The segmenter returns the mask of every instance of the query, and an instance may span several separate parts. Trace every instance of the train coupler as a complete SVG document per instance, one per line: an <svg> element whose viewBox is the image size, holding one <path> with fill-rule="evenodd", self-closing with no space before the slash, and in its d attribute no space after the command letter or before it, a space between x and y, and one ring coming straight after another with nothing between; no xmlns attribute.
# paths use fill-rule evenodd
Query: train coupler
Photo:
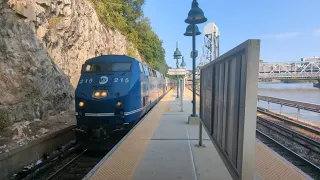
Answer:
<svg viewBox="0 0 320 180"><path fill-rule="evenodd" d="M80 133L87 134L87 132L85 130L76 128L72 130Z"/></svg>

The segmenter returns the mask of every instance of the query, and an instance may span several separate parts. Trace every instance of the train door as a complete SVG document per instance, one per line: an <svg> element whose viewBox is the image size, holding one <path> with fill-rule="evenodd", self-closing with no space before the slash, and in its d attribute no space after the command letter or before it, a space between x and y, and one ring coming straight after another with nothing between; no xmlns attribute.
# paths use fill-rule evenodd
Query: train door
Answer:
<svg viewBox="0 0 320 180"><path fill-rule="evenodd" d="M149 72L147 66L143 64L144 75L145 79L144 77L144 83L143 87L144 89L144 93L142 99L143 97L143 107L144 107L148 104L149 96Z"/></svg>
<svg viewBox="0 0 320 180"><path fill-rule="evenodd" d="M165 77L162 73L162 82L161 80L162 84L161 82L163 89L163 95L166 91L165 81Z"/></svg>
<svg viewBox="0 0 320 180"><path fill-rule="evenodd" d="M140 91L141 91L140 95L141 93L140 99L141 97L141 107L144 107L145 106L145 102L144 99L146 91L145 84L146 84L145 81L146 77L145 76L144 70L142 65L143 64L139 62L140 76L140 88L141 86Z"/></svg>

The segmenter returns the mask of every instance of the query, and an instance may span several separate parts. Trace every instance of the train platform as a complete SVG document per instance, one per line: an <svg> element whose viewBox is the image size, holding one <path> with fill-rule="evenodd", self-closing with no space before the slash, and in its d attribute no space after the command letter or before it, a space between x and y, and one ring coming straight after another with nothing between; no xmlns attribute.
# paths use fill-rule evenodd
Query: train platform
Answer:
<svg viewBox="0 0 320 180"><path fill-rule="evenodd" d="M187 124L188 117L192 111L192 94L190 90L185 89L184 102L184 112L181 112L180 100L176 98L176 91L172 90L140 121L138 125L127 134L83 179L102 180L110 179L114 180L118 179L125 180L129 179L146 180L154 179L155 180L171 179L202 180L212 179L227 180L232 178L217 151L206 132L203 130L203 140L204 148L195 146L198 142L198 138L199 126L194 124ZM256 170L254 179L310 179L300 171L288 162L284 160L274 152L258 141L256 143L256 155L255 162Z"/></svg>

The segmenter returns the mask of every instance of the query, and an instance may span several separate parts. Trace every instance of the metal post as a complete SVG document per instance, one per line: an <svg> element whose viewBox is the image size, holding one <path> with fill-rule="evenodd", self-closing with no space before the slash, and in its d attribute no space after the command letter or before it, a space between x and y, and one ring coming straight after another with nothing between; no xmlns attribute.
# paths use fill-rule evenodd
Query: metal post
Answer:
<svg viewBox="0 0 320 180"><path fill-rule="evenodd" d="M181 83L180 89L180 93L181 91L180 96L181 110L181 112L185 111L183 109L183 80L181 80L181 81L180 85Z"/></svg>
<svg viewBox="0 0 320 180"><path fill-rule="evenodd" d="M177 98L179 98L179 78L177 74L176 78L177 76ZM177 60L176 64L177 66L177 70L179 68L178 63L178 59L175 60Z"/></svg>
<svg viewBox="0 0 320 180"><path fill-rule="evenodd" d="M203 123L199 122L199 142L198 147L202 147L203 145L202 140L203 142L202 135L202 124Z"/></svg>
<svg viewBox="0 0 320 180"><path fill-rule="evenodd" d="M268 109L270 112L270 103L268 99Z"/></svg>
<svg viewBox="0 0 320 180"><path fill-rule="evenodd" d="M183 87L183 91L185 92L186 83L185 79L186 79L184 76L183 82L184 86Z"/></svg>
<svg viewBox="0 0 320 180"><path fill-rule="evenodd" d="M280 113L281 116L282 114L282 103L281 101Z"/></svg>
<svg viewBox="0 0 320 180"><path fill-rule="evenodd" d="M184 89L182 90L185 90L186 84L186 80L185 82L186 77L184 77L183 82L184 86L183 87Z"/></svg>
<svg viewBox="0 0 320 180"><path fill-rule="evenodd" d="M196 63L195 56L196 47L194 46L196 46L195 39L196 33L195 35L196 31L196 27L197 26L193 25L193 29L192 42L193 45L192 46L193 51L192 49L193 54L192 52L193 58L192 56L193 62L193 111L191 116L194 117L198 116L196 114L196 87L195 70Z"/></svg>
<svg viewBox="0 0 320 180"><path fill-rule="evenodd" d="M179 83L178 74L177 76L177 97L175 98L179 98Z"/></svg>
<svg viewBox="0 0 320 180"><path fill-rule="evenodd" d="M298 105L297 119L298 121L300 117L300 109Z"/></svg>

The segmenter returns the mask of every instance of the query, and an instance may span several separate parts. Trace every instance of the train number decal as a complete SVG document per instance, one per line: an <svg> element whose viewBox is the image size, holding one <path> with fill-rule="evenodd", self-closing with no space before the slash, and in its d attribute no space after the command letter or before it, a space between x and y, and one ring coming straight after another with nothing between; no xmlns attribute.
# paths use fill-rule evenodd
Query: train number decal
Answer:
<svg viewBox="0 0 320 180"><path fill-rule="evenodd" d="M83 83L87 84L87 83L91 84L93 81L93 79L91 78L89 79L84 79L86 80L82 79L79 81L79 84L83 84Z"/></svg>
<svg viewBox="0 0 320 180"><path fill-rule="evenodd" d="M101 76L99 82L99 84L106 84L108 81L108 77L106 76Z"/></svg>
<svg viewBox="0 0 320 180"><path fill-rule="evenodd" d="M124 82L125 83L129 83L129 78L114 78L114 83L120 83L118 82L123 83Z"/></svg>
<svg viewBox="0 0 320 180"><path fill-rule="evenodd" d="M129 83L130 81L130 79L128 78L114 78L114 83ZM107 76L101 76L99 79L99 84L104 85L102 84L106 84L109 80ZM93 82L93 78L89 78L91 79L80 79L79 84L91 84Z"/></svg>

